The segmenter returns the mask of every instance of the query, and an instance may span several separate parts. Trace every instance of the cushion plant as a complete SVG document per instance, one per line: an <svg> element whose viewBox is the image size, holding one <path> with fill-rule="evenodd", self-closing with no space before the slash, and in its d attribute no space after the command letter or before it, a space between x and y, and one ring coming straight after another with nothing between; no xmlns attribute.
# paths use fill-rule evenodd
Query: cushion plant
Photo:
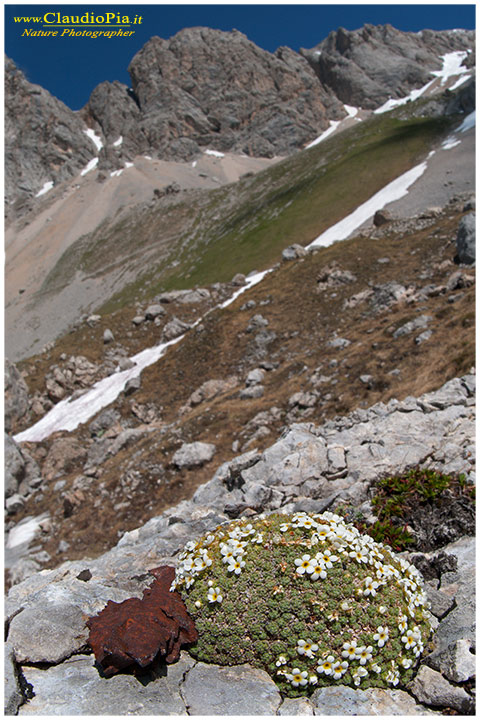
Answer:
<svg viewBox="0 0 480 720"><path fill-rule="evenodd" d="M307 695L316 687L338 683L360 688L404 686L413 675L431 632L421 576L416 568L385 545L376 542L334 513L312 514L297 512L289 515L278 513L233 521L222 525L198 540L189 542L180 556L172 588L180 592L200 634L192 653L201 661L226 665L249 663L269 672L286 695Z"/></svg>

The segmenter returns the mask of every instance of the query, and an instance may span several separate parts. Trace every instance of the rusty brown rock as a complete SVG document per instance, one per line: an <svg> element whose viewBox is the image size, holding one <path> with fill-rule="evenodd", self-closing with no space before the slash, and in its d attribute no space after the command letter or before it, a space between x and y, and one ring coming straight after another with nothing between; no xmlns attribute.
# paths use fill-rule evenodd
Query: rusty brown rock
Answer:
<svg viewBox="0 0 480 720"><path fill-rule="evenodd" d="M193 620L188 614L180 594L175 591L170 592L170 587L175 575L174 567L163 566L150 571L155 578L151 586L144 591L142 598L131 598L121 603L109 601L104 609L96 616L89 618L87 625L90 631L88 641L105 675L109 677L121 670L137 665L143 668L150 664L155 658L160 657L170 664L179 659L181 646L195 641L198 636Z"/></svg>

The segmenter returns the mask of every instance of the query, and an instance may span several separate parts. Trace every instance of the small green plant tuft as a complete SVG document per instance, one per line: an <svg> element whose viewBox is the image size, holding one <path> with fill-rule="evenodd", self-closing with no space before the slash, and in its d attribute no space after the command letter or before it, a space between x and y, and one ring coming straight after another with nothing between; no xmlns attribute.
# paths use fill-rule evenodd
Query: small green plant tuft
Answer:
<svg viewBox="0 0 480 720"><path fill-rule="evenodd" d="M359 532L356 528L334 513L312 514L298 512L290 515L276 514L232 521L199 539L188 543L181 555L172 587L180 592L199 633L199 639L192 652L199 660L227 665L249 663L270 673L285 694L293 697L310 694L315 687L338 684L364 688L405 686L413 676L431 633L421 577L417 569L386 546Z"/></svg>

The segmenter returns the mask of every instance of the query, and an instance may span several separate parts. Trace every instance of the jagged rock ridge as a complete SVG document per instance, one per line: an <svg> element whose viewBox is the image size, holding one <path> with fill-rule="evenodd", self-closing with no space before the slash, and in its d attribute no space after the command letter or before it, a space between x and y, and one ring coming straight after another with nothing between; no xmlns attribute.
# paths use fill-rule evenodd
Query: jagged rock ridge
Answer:
<svg viewBox="0 0 480 720"><path fill-rule="evenodd" d="M12 60L6 58L5 65L5 188L6 200L8 204L17 202L16 210L20 212L22 208L22 201L37 194L43 183L50 181L60 182L73 176L91 159L95 149L91 140L84 132L87 128L79 115L73 111L43 88L28 81Z"/></svg>
<svg viewBox="0 0 480 720"><path fill-rule="evenodd" d="M431 71L442 69L442 56L448 53L462 51L468 54L463 63L467 67L471 67L476 59L473 50L475 43L474 33L470 31L437 31L425 30L418 33L402 32L389 25L377 26L368 24L359 30L349 31L342 28L330 33L328 37L311 50L300 51L311 64L324 87L330 88L341 101L347 104L368 109L375 109L391 98L405 97L412 89L421 87L432 79Z"/></svg>
<svg viewBox="0 0 480 720"><path fill-rule="evenodd" d="M224 32L207 28L186 28L167 40L153 36L136 55L129 65L132 89L119 82L104 82L95 88L87 104L81 111L73 112L44 89L30 83L10 59L6 64L6 196L16 215L22 214L22 204L38 192L46 181L60 182L77 174L98 152L84 131L89 127L101 134L104 146L99 153L99 168L105 170L117 169L136 155L146 153L165 159L187 160L206 148L267 157L291 153L316 137L333 121L345 116L344 103L373 109L390 97L400 97L431 79L430 69L442 67L441 55L448 52L471 50L474 46L474 33L465 31L402 33L388 25L376 27L367 25L360 30L349 32L341 28L332 33L313 50L297 53L284 46L272 54L259 48L238 31ZM470 66L475 59L472 51L466 60Z"/></svg>

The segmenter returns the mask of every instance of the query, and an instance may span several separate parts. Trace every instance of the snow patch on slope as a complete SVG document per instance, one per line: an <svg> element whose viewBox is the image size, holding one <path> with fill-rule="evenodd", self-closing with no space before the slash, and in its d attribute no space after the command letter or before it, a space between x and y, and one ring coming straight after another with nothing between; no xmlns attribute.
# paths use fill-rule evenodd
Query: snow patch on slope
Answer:
<svg viewBox="0 0 480 720"><path fill-rule="evenodd" d="M94 158L93 158L81 172L80 175L83 176L85 175L96 167L98 163L99 159L98 157Z"/></svg>
<svg viewBox="0 0 480 720"><path fill-rule="evenodd" d="M103 144L101 138L97 135L93 129L88 129L83 131L92 141L95 145L96 148L98 152L103 148Z"/></svg>
<svg viewBox="0 0 480 720"><path fill-rule="evenodd" d="M204 154L216 157L221 158L225 157L225 154L218 151L208 149L204 151Z"/></svg>
<svg viewBox="0 0 480 720"><path fill-rule="evenodd" d="M442 56L443 64L442 69L437 71L432 71L429 73L435 77L421 88L414 90L408 95L399 99L389 99L381 106L374 111L374 114L381 114L394 108L415 100L426 92L435 81L436 77L441 79L441 85L445 84L449 78L459 75L462 75L470 71L461 65L463 61L467 56L468 52L458 51L456 52L448 53ZM461 82L457 81L454 86L455 87L468 79L468 77L461 78Z"/></svg>
<svg viewBox="0 0 480 720"><path fill-rule="evenodd" d="M54 182L52 181L46 181L40 191L35 195L35 197L39 197L43 195L53 188L54 186Z"/></svg>
<svg viewBox="0 0 480 720"><path fill-rule="evenodd" d="M379 210L389 203L398 200L406 195L410 186L423 174L427 166L427 162L423 162L397 178L375 194L367 201L360 206L352 213L345 218L328 229L315 239L307 248L316 247L326 247L337 241L345 239Z"/></svg>
<svg viewBox="0 0 480 720"><path fill-rule="evenodd" d="M311 142L305 146L305 150L315 146L324 140L334 132L339 126L341 121L330 121L330 127L325 130L321 135Z"/></svg>

